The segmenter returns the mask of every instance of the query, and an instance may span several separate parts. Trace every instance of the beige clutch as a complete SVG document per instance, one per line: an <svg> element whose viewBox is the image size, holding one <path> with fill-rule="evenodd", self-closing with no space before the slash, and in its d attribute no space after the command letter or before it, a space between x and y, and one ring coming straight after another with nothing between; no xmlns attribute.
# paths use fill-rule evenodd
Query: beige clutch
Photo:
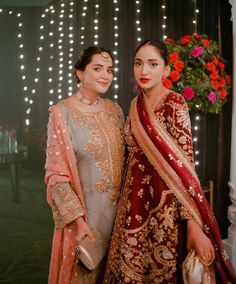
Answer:
<svg viewBox="0 0 236 284"><path fill-rule="evenodd" d="M202 263L200 259L197 255L194 250L190 250L190 251L185 260L183 263L183 267L182 271L183 275L183 280L184 284L205 284L214 283L212 282L211 281L210 272L208 268L208 266L212 263L207 264L207 265Z"/></svg>
<svg viewBox="0 0 236 284"><path fill-rule="evenodd" d="M78 262L82 262L82 263L86 268L90 270L94 270L99 264L105 255L107 251L108 247L108 242L107 240L101 232L97 229L93 229L92 231L95 237L94 241L87 237L82 241L76 249L77 254L78 258Z"/></svg>

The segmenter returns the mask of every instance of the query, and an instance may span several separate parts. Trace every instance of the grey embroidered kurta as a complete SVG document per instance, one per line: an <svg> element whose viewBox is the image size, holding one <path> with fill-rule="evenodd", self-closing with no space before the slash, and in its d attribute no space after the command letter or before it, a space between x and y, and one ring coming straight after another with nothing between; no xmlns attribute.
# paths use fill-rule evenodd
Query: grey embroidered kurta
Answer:
<svg viewBox="0 0 236 284"><path fill-rule="evenodd" d="M73 100L65 100L60 103L59 106L67 121L73 147L76 155L78 172L85 202L87 219L89 227L99 229L106 237L109 241L117 208L116 201L119 196L122 173L124 152L123 133L123 115L119 106L110 100L105 99L105 110L97 112L81 112L76 105L76 99ZM70 183L58 183L53 190L53 198L55 205L53 208L54 219L57 227L63 227L84 214L82 207L76 194L71 187ZM94 283L95 279L90 275L81 276L84 272L79 274L80 284L83 279L83 283ZM88 277L87 280L81 277Z"/></svg>

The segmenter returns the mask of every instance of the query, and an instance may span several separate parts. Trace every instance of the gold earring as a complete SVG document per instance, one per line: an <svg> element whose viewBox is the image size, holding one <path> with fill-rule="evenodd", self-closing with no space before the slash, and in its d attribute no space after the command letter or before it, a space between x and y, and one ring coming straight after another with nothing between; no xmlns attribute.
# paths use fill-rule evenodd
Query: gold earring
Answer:
<svg viewBox="0 0 236 284"><path fill-rule="evenodd" d="M80 86L83 87L85 85L84 80L84 79L80 81Z"/></svg>

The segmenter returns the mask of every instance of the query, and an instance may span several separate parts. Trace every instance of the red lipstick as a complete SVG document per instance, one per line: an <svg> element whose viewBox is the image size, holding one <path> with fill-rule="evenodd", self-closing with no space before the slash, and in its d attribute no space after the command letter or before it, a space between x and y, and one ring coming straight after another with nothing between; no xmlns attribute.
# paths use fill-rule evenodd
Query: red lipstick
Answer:
<svg viewBox="0 0 236 284"><path fill-rule="evenodd" d="M150 79L142 77L141 79L140 77L140 82L143 83L147 83L151 80Z"/></svg>

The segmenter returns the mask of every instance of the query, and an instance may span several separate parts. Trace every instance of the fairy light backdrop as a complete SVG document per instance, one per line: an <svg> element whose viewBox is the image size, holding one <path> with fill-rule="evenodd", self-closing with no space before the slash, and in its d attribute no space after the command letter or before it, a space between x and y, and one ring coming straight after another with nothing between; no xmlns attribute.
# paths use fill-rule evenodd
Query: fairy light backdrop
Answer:
<svg viewBox="0 0 236 284"><path fill-rule="evenodd" d="M167 23L166 8L166 0L163 0L161 7L162 9L162 29L163 34L162 36L164 42L166 40L168 36L167 35Z"/></svg>
<svg viewBox="0 0 236 284"><path fill-rule="evenodd" d="M47 84L45 97L48 101L48 105L52 105L64 97L72 95L75 84L72 73L73 69L74 59L77 55L75 52L75 42L77 46L76 50L82 50L89 41L90 31L92 31L92 40L91 44L100 45L100 0L88 1L90 0L72 1L60 0L48 6L42 10L38 31L38 45L32 62L33 70L26 67L26 60L24 37L24 23L21 13L14 13L12 10L6 11L10 15L17 17L18 31L17 35L19 59L25 106L25 125L29 126L31 123L32 107L40 94L42 84ZM112 0L113 44L112 50L114 58L114 81L112 87L113 100L118 100L119 96L120 75L119 72L120 56L119 52L120 32L120 9L121 5L120 0ZM134 6L135 10L134 25L137 43L141 42L142 38L141 7L143 3L141 0L134 0ZM199 156L200 152L198 142L200 127L200 115L196 115L192 123L195 160L196 166L199 166ZM167 10L168 0L163 0L160 4L160 8L162 15L162 20L161 27L163 41L168 37L168 25ZM197 0L193 0L193 8L192 29L194 33L198 33L198 19L199 11L197 7ZM1 8L0 13L4 12Z"/></svg>
<svg viewBox="0 0 236 284"><path fill-rule="evenodd" d="M120 13L119 0L113 0L113 48L114 66L114 80L113 89L114 87L113 94L113 99L116 100L118 99L119 79L119 56L118 52L119 48L119 17Z"/></svg>

